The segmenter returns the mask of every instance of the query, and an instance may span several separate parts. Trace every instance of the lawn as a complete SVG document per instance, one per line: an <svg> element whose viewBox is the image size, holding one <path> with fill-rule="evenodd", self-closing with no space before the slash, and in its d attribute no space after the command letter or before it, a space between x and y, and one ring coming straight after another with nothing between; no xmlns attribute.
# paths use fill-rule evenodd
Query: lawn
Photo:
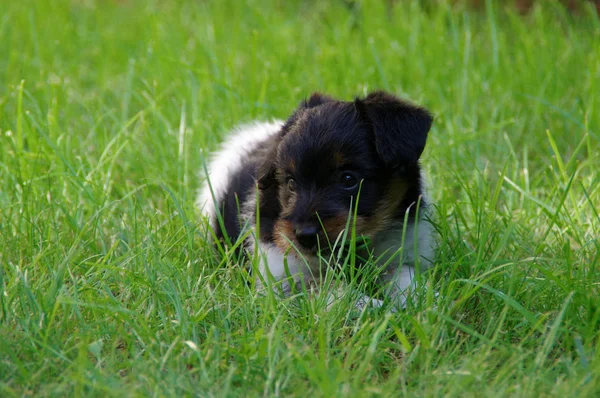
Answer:
<svg viewBox="0 0 600 398"><path fill-rule="evenodd" d="M0 396L16 396L554 396L593 397L600 393L600 20L590 8L572 14L550 4L522 16L491 0L479 11L428 2L346 1L8 0L0 6ZM347 100L378 87L425 105L437 116L422 162L429 173L440 245L435 267L419 281L430 292L414 298L403 312L354 311L349 293L326 309L323 297L278 298L253 292L233 256L217 255L205 237L205 222L193 206L205 149L214 149L232 126L255 119L284 118L312 91L319 90Z"/></svg>

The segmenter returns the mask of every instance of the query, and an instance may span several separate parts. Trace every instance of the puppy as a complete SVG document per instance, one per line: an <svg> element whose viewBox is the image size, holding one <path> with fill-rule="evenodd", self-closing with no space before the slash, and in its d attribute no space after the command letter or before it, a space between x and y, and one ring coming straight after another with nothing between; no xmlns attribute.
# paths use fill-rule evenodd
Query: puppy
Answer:
<svg viewBox="0 0 600 398"><path fill-rule="evenodd" d="M324 255L334 253L343 236L350 236L350 229L355 229L356 236L367 238L370 245L368 250L382 269L375 280L397 309L403 307L416 270L429 268L433 257L433 229L427 218L428 203L425 192L424 177L419 162L432 122L432 116L428 111L382 91L377 91L349 102L340 101L318 93L305 100L287 120L253 124L240 127L224 144L207 165L204 185L196 203L208 218L217 238L223 242L234 242L245 234L244 251L250 255L260 255L258 285L275 281L286 294L301 285L318 287L326 271L337 268L323 261ZM358 305L382 303L365 297ZM247 227L251 230L250 234L243 233Z"/></svg>

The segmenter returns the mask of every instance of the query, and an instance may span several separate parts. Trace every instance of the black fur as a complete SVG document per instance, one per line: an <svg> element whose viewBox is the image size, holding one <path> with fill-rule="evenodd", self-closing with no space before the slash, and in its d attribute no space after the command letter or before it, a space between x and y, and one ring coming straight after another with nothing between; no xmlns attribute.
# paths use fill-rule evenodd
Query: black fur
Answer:
<svg viewBox="0 0 600 398"><path fill-rule="evenodd" d="M272 136L249 155L239 173L233 176L220 208L227 235L234 241L240 232L239 207L249 199L249 195L256 195L255 182L259 187L260 239L265 242L274 242L274 224L279 220L287 221L294 231L300 231L306 226L319 225L319 237L326 233L320 227L332 219L347 215L360 194L356 213L365 220L375 217L385 204L398 202L390 199L390 190L394 185L403 184L402 198L393 210L395 219L402 221L410 208L409 217L414 217L417 202L422 192L419 159L424 149L432 118L427 111L381 91L377 91L351 102L339 101L318 93L303 101L276 135ZM360 183L354 187L349 186L356 179ZM287 236L293 241L295 236Z"/></svg>

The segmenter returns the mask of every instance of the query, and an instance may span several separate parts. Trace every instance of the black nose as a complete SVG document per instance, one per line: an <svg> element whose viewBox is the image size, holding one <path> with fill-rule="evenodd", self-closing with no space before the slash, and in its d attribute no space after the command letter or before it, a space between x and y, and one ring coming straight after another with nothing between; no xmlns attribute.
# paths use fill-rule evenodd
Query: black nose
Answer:
<svg viewBox="0 0 600 398"><path fill-rule="evenodd" d="M295 233L296 239L300 245L306 248L313 248L317 246L319 229L317 226L303 226L295 229Z"/></svg>

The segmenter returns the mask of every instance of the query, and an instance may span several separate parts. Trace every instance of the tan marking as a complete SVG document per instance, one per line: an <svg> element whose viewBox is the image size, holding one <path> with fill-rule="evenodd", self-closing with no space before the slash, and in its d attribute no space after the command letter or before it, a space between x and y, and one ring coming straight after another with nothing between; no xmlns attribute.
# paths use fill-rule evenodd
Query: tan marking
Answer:
<svg viewBox="0 0 600 398"><path fill-rule="evenodd" d="M359 234L368 236L372 238L378 233L388 228L392 222L395 214L400 204L403 200L408 188L407 184L399 178L395 178L391 183L384 197L375 211L372 217L366 218L363 230L362 228ZM357 229L357 235L359 232L357 227Z"/></svg>
<svg viewBox="0 0 600 398"><path fill-rule="evenodd" d="M347 225L351 228L355 226L357 234L360 234L360 231L364 228L365 222L365 218L358 216L354 223L352 219L348 224L348 214L342 214L323 221L323 226L326 232L328 240L325 242L332 246L334 246L339 235L345 230Z"/></svg>
<svg viewBox="0 0 600 398"><path fill-rule="evenodd" d="M285 252L290 248L290 241L294 238L293 228L291 222L279 219L274 226L274 241L276 246L277 246Z"/></svg>

